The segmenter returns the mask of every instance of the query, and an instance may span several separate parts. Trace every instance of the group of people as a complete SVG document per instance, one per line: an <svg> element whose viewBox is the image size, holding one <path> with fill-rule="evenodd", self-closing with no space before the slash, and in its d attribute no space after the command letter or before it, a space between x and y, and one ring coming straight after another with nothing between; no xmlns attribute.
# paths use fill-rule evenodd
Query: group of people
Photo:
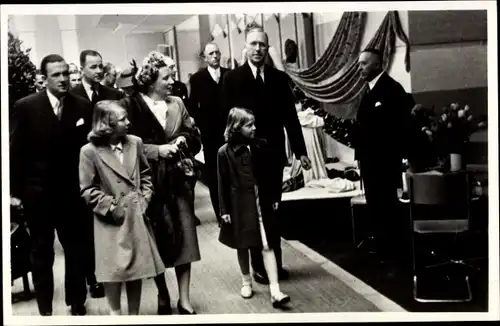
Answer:
<svg viewBox="0 0 500 326"><path fill-rule="evenodd" d="M289 277L281 258L279 217L284 166L287 162L285 138L303 169L307 170L311 167L297 114L289 77L270 60L268 35L261 28L254 26L246 31L245 60L239 68L229 70L220 66L221 53L216 43L208 42L202 52L206 67L190 76L190 95L182 82L175 82L175 61L153 50L141 63L120 73L117 82L115 67L103 65L102 56L94 50L83 50L80 56L81 83L70 87L71 68L61 56L53 54L45 57L39 66L45 89L16 102L12 111L10 128L11 204L24 210L32 241L32 274L40 315L52 315L53 292L54 229L63 247L65 256L65 298L72 315L85 315L87 289L93 298L106 296L112 315L121 314L121 284L126 283L129 314L139 314L142 279L154 278L158 293L158 315L172 315L169 292L165 278L165 268L175 267L179 293L177 309L180 314L197 314L190 300L191 264L201 259L196 227L199 223L194 213L195 155L203 149L209 191L216 219L220 227L219 242L236 250L241 276L241 297L248 299L253 295L252 280L269 285L270 301L275 308L282 308L291 298L280 290L279 281ZM373 150L384 135L372 122L381 120L371 107L378 103L391 108L391 114L397 115L398 98L393 96L403 89L381 69L382 55L374 49L362 53L360 60L362 74L369 82L371 92L363 100L359 115L360 122L356 139L356 154L361 163L369 204L377 214L385 214L393 199L392 178L386 179L384 191L377 194L379 161ZM400 151L390 151L391 157L395 161ZM113 87L115 83L124 86L119 90Z"/></svg>
<svg viewBox="0 0 500 326"><path fill-rule="evenodd" d="M220 242L237 249L242 278L241 296L248 298L252 295L251 278L249 268L249 248L256 282L269 283L272 306L281 307L291 299L279 289L278 280L289 276L282 267L277 213L281 196L282 169L285 162L283 127L294 136L292 144L306 169L308 161L286 74L264 65L268 46L267 35L260 29L247 32L248 63L230 73L220 66L220 51L215 43L206 44L203 53L207 67L192 75L190 99L174 96L173 59L152 51L139 66L125 72L131 75L133 91L126 93L102 82L105 74L102 56L94 50L83 50L80 57L81 84L70 87L70 66L60 55L52 54L42 59L40 69L45 89L15 102L10 119L11 205L23 209L32 240L32 275L40 315L52 315L53 292L54 231L56 231L65 253L65 298L72 315L85 315L87 290L94 297L106 296L112 314L120 314L121 283L126 283L129 314L138 314L141 295L141 279L154 278L158 291L158 315L171 314L170 297L164 274L167 267L175 267L179 292L177 308L180 314L196 314L189 296L191 263L201 259L196 229L197 222L194 213L194 186L193 159L203 145L215 215L221 226ZM184 101L189 102L189 114Z"/></svg>

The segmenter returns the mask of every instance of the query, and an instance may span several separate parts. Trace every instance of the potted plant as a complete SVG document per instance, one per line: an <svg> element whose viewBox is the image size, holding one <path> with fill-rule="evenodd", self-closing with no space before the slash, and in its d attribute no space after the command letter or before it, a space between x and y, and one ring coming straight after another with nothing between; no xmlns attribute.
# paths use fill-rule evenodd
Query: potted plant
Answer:
<svg viewBox="0 0 500 326"><path fill-rule="evenodd" d="M31 61L29 57L30 48L23 51L21 47L22 41L9 32L8 35L8 61L9 91L9 108L12 109L14 102L35 92L35 87L34 83L36 71L36 67Z"/></svg>

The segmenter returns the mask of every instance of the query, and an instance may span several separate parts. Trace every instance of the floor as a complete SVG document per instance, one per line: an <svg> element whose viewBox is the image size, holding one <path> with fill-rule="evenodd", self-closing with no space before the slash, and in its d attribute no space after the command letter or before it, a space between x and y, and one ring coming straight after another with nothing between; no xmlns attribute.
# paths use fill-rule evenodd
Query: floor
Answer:
<svg viewBox="0 0 500 326"><path fill-rule="evenodd" d="M247 301L239 296L240 276L235 252L218 242L218 229L210 202L207 188L199 182L196 188L196 213L202 222L198 229L198 233L202 260L193 264L191 294L193 306L199 314L249 314L333 312L377 312L381 311L404 312L403 308L345 270L297 240L283 240L282 244L284 265L290 270L291 278L281 283L282 291L290 295L292 299L289 310L283 311L274 309L271 305L267 287L259 284L254 284L255 295ZM55 280L54 315L69 315L68 308L64 305L63 282L64 265L62 248L56 243L56 258L54 266ZM155 286L152 280L145 280L143 284L143 291L140 315L155 315L157 299ZM12 316L38 316L35 299L28 301L12 304ZM89 315L108 315L108 306L106 300L88 298L86 305ZM167 272L167 283L171 292L172 307L177 306L177 289L174 272L170 268ZM22 281L18 278L12 288L13 293L22 291ZM121 300L125 306L125 295ZM121 309L125 313L126 307Z"/></svg>
<svg viewBox="0 0 500 326"><path fill-rule="evenodd" d="M419 303L413 299L413 289L412 254L411 243L399 243L402 249L401 254L393 259L381 263L377 256L366 254L362 251L357 249L353 242L351 211L349 200L338 199L295 202L283 202L282 207L282 219L287 219L284 237L289 240L299 241L328 259L399 305L409 312L485 312L488 308L488 262L486 258L488 253L487 210L487 200L477 203L474 220L480 223L474 226L474 231L466 241L466 256L479 259L470 261L473 268L468 269L473 295L472 301L465 303ZM359 242L363 235L360 219L363 213L361 208L355 208L358 223L355 227ZM403 218L400 226L392 226L394 234L401 232L406 223ZM303 222L306 215L308 222ZM402 211L404 217L405 211L403 206Z"/></svg>

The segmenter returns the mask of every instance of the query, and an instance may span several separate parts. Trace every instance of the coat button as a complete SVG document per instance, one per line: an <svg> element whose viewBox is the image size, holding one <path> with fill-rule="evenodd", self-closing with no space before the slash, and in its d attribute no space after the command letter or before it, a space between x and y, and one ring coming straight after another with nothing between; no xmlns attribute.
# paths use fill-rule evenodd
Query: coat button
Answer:
<svg viewBox="0 0 500 326"><path fill-rule="evenodd" d="M121 196L125 196L125 193L123 192L121 192Z"/></svg>
<svg viewBox="0 0 500 326"><path fill-rule="evenodd" d="M121 183L121 180L119 179L116 181L119 183Z"/></svg>

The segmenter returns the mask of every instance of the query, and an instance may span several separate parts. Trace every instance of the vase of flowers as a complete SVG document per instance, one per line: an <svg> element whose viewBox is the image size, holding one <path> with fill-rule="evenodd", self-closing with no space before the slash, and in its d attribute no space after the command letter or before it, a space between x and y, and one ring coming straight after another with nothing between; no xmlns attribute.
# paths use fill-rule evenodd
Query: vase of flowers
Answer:
<svg viewBox="0 0 500 326"><path fill-rule="evenodd" d="M453 103L445 107L439 112L433 112L433 109L427 109L422 106L417 104L412 111L413 122L416 129L420 128L420 137L424 134L437 158L446 169L450 171L458 171L464 169L466 162L466 154L471 134L479 130L486 128L486 118L473 116L468 105L462 106L457 103Z"/></svg>
<svg viewBox="0 0 500 326"><path fill-rule="evenodd" d="M468 105L462 106L457 103L453 103L443 108L440 114L437 118L432 129L436 138L439 151L441 155L447 158L450 171L457 171L462 170L465 166L465 157L471 134L486 127L486 119L473 116Z"/></svg>

